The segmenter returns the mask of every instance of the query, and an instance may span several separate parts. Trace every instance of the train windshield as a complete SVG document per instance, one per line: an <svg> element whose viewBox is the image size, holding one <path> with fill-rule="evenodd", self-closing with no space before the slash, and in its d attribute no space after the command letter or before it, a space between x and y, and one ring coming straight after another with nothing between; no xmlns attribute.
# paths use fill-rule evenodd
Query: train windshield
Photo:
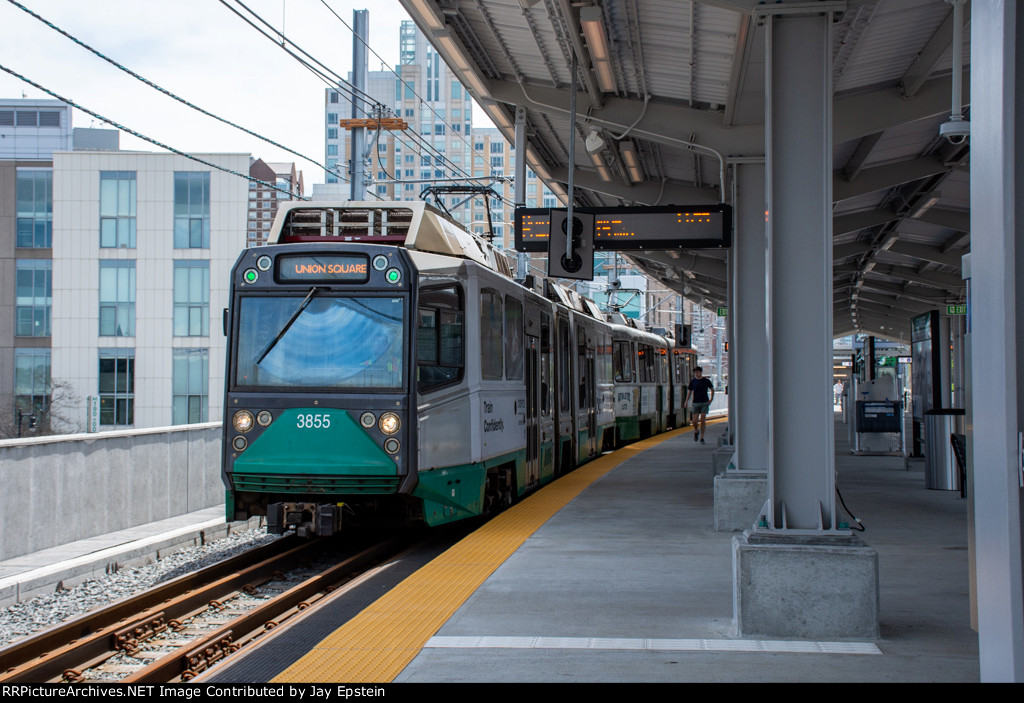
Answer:
<svg viewBox="0 0 1024 703"><path fill-rule="evenodd" d="M284 386L318 388L401 389L403 385L404 336L406 323L404 298L382 297L340 297L321 294L313 297L242 297L240 304L235 385L239 387Z"/></svg>

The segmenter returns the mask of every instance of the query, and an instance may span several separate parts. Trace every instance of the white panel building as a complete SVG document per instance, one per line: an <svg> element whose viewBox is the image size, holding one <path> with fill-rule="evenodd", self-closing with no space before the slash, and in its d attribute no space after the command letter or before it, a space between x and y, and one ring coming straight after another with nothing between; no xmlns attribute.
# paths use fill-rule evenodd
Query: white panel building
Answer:
<svg viewBox="0 0 1024 703"><path fill-rule="evenodd" d="M164 153L91 151L53 154L52 379L70 385L74 402L60 414L72 422L70 429L88 429L88 398L98 398L100 430L128 426L149 427L220 419L222 410L225 337L222 332L222 311L226 306L231 265L246 244L248 186L245 179L203 165L185 157ZM249 173L249 154L196 154L199 158L242 174Z"/></svg>

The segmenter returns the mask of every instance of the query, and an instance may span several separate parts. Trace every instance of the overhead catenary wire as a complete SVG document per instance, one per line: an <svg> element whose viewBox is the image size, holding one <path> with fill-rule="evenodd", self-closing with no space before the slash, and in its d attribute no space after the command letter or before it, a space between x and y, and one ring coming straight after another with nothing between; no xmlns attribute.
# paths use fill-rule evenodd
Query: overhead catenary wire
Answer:
<svg viewBox="0 0 1024 703"><path fill-rule="evenodd" d="M380 105L374 97L357 88L335 71L317 59L256 12L239 0L233 0L241 7L276 34L280 40L259 27L225 0L219 0L222 4L257 31L275 44L324 81L330 89L336 89L345 94L354 105L367 117L374 118L370 110L360 107L359 102L366 101L374 105ZM467 180L475 180L470 173L448 159L446 155L414 130L410 129L414 139L424 148L451 165L446 170L464 174ZM287 47L286 43L292 46L317 65L314 66ZM374 52L374 56L380 57Z"/></svg>
<svg viewBox="0 0 1024 703"><path fill-rule="evenodd" d="M89 109L35 82L23 75L1 64L0 70L65 103L87 114L129 134L178 155L222 172L237 176L244 179L287 194L291 197L297 197L303 200L310 200L304 196L296 196L289 190L276 185L219 165L174 148L168 145L125 126L115 121Z"/></svg>
<svg viewBox="0 0 1024 703"><path fill-rule="evenodd" d="M357 35L349 24L324 0L319 0L349 31L353 33L354 38L362 42L367 48L381 63L384 66L396 76L403 86L409 89L413 94L422 104L427 106L428 110L445 125L453 130L466 145L470 147L472 154L476 157L477 153L473 145L468 141L463 133L455 130L453 125L449 123L425 100L416 92L414 87L405 80L402 75L386 62L370 45ZM481 154L480 157L485 160L487 156Z"/></svg>
<svg viewBox="0 0 1024 703"><path fill-rule="evenodd" d="M366 97L361 99L352 84L304 49L240 0L233 0L241 7L272 31L275 36L269 34L225 0L218 0L226 7L250 26L298 61L326 84L330 88L345 94L358 110L371 119L378 119L380 112L373 113L359 104L366 100L378 109L388 109L363 91L357 91ZM454 163L428 139L412 128L402 132L402 137L395 136L396 141L412 150L421 152L421 156L429 155L433 157L435 167L439 167L454 174L462 174L463 178L453 179L476 182L493 182L495 177L489 176L476 177L459 165ZM420 99L423 104L440 119L445 120L389 65L389 70ZM471 152L486 165L486 156L478 154L462 133L458 132L460 139L471 148ZM393 180L403 184L409 182L397 177L400 172L398 163L395 163L396 176ZM305 60L287 47L286 42L311 60ZM332 13L351 31L351 27L328 6ZM502 217L499 221L506 226L513 227L512 223ZM386 65L377 52L367 44L368 49ZM499 195L499 200L511 206L511 201ZM389 175L380 163L380 156L378 151L377 159L383 173ZM380 200L380 196L371 190L370 194ZM428 179L422 179L417 182L424 182Z"/></svg>
<svg viewBox="0 0 1024 703"><path fill-rule="evenodd" d="M200 113L252 136L293 155L306 160L332 174L348 180L342 173L332 170L317 160L299 152L227 119L210 112L175 94L114 60L33 11L15 0L8 0L8 2L108 63L156 90Z"/></svg>
<svg viewBox="0 0 1024 703"><path fill-rule="evenodd" d="M270 39L277 45L302 63L306 63L284 45L288 43L314 63L333 77L335 81L345 86L350 95L372 103L376 102L375 98L357 87L349 81L306 51L294 41L285 35L283 30L279 30L266 20L258 13L247 6L240 0L233 0L250 14L280 37L280 41L266 34L266 32L258 27L225 0L219 0L222 4L262 34Z"/></svg>

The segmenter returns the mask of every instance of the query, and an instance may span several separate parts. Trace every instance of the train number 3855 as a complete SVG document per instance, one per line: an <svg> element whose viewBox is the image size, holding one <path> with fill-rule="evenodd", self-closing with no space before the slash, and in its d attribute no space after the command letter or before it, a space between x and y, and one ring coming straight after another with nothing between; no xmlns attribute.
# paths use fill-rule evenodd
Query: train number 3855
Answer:
<svg viewBox="0 0 1024 703"><path fill-rule="evenodd" d="M330 414L298 414L297 428L320 429L325 429L330 427Z"/></svg>

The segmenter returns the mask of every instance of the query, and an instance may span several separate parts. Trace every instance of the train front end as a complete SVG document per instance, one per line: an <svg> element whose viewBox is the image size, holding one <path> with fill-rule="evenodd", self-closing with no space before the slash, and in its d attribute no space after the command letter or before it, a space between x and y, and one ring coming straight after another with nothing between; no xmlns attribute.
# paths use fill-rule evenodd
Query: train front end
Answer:
<svg viewBox="0 0 1024 703"><path fill-rule="evenodd" d="M245 250L233 269L230 308L224 315L228 341L222 474L227 490L227 518L234 521L265 514L270 533L294 531L303 536L328 535L339 531L343 522L371 522L384 516L390 522L410 508L403 500L415 486L416 432L411 395L412 299L415 274L410 258L399 245L322 242L272 245Z"/></svg>

